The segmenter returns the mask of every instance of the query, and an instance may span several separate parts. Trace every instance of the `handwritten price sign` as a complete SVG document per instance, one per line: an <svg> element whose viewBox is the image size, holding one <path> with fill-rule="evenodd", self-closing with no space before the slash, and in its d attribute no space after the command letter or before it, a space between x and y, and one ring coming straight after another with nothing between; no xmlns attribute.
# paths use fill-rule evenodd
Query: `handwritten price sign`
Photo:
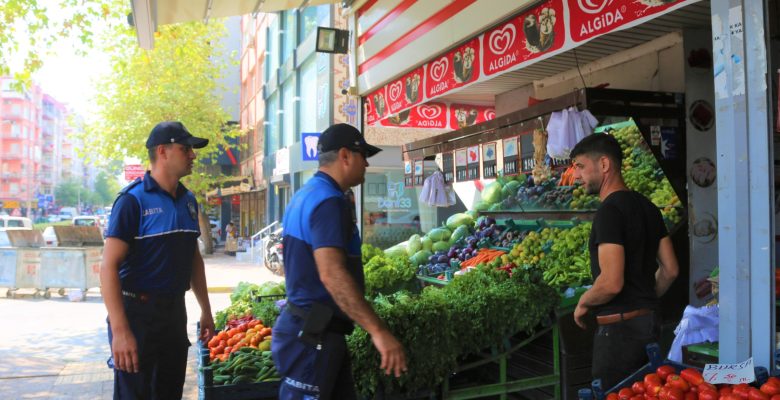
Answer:
<svg viewBox="0 0 780 400"><path fill-rule="evenodd" d="M753 360L752 357L742 363L734 364L706 364L703 373L704 380L709 383L714 384L729 384L750 383L755 381L755 376Z"/></svg>

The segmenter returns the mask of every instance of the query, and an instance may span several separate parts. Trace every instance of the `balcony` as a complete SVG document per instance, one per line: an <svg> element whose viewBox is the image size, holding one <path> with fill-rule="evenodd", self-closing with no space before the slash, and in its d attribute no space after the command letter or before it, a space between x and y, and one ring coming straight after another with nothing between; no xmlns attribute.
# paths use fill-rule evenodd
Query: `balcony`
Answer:
<svg viewBox="0 0 780 400"><path fill-rule="evenodd" d="M23 174L19 173L11 172L5 172L7 173L2 173L2 175L3 179L8 180L19 180L24 178Z"/></svg>

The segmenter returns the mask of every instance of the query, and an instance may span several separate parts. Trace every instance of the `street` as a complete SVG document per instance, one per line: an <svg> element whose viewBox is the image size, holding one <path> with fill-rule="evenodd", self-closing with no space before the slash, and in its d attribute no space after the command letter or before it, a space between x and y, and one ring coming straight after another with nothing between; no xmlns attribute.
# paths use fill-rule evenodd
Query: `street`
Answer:
<svg viewBox="0 0 780 400"><path fill-rule="evenodd" d="M0 333L0 390L3 398L28 399L111 399L113 392L113 372L106 367L109 350L106 332L106 311L98 290L90 289L85 302L72 302L56 293L48 300L22 295L15 299L5 298L5 289L0 289L0 310L5 328ZM213 313L226 308L230 303L228 290L242 281L260 283L271 280L278 281L283 278L271 274L266 268L255 264L236 262L235 258L220 254L204 256L210 292L209 296ZM197 399L197 363L195 347L191 347L183 399ZM200 310L193 294L187 291L188 328L191 343L195 344L195 327L200 315Z"/></svg>

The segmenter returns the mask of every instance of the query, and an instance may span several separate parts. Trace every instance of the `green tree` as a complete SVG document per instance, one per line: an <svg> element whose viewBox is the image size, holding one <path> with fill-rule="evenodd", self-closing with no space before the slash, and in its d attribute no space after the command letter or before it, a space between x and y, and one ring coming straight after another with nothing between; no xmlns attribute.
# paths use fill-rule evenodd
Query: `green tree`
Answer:
<svg viewBox="0 0 780 400"><path fill-rule="evenodd" d="M217 93L225 91L220 82L227 66L224 61L226 53L218 41L227 32L221 20L212 20L207 24L196 22L160 26L155 36L155 47L151 50L139 49L134 32L130 27L118 26L106 42L106 49L111 55L111 73L99 81L96 102L98 109L97 118L80 134L85 147L83 154L105 160L123 160L129 157L148 160L145 142L151 129L159 122L167 120L180 120L193 135L209 139L209 146L196 152L200 160L217 158L219 145L227 145L227 138L239 136L240 132L232 127L225 127L230 118L222 108ZM208 173L204 165L197 162L193 174L183 179L185 184L198 198L202 212L205 206L205 193L223 177ZM205 213L201 212L200 225L202 233L211 231ZM206 240L207 252L211 252L211 241Z"/></svg>
<svg viewBox="0 0 780 400"><path fill-rule="evenodd" d="M82 55L93 46L95 36L101 33L99 27L126 24L126 16L129 12L129 2L121 0L0 0L0 75L12 75L22 84L28 83L32 74L41 68L43 57L54 48L68 42L67 46L75 46L72 50ZM21 59L20 65L12 65L11 59Z"/></svg>
<svg viewBox="0 0 780 400"><path fill-rule="evenodd" d="M220 105L220 99L216 94L218 89L225 89L218 83L225 72L224 51L217 40L225 34L224 24L217 19L205 24L197 22L160 26L155 39L155 48L151 50L139 49L131 27L117 26L105 49L112 54L111 73L99 81L97 98L98 116L80 135L85 147L82 154L109 160L122 160L130 156L143 160L148 159L145 142L152 127L163 120L180 120L194 135L210 139L209 146L196 152L200 160L214 158L218 155L218 145L227 145L227 138L240 135L237 129L225 129L225 124L230 118ZM185 183L202 201L208 188L218 182L221 177L205 173L204 165L198 164L193 174L185 178Z"/></svg>
<svg viewBox="0 0 780 400"><path fill-rule="evenodd" d="M111 205L121 188L119 183L105 171L101 171L96 178L95 183L95 195L94 202L95 204L104 206Z"/></svg>
<svg viewBox="0 0 780 400"><path fill-rule="evenodd" d="M64 206L77 206L80 195L84 195L87 191L83 189L83 185L75 179L71 178L62 182L55 187L55 196L56 204L61 207Z"/></svg>

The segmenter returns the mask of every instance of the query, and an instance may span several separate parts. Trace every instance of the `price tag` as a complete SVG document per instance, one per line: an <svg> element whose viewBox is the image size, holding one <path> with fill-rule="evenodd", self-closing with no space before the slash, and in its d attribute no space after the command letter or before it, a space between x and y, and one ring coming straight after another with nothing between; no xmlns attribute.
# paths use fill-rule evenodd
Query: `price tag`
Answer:
<svg viewBox="0 0 780 400"><path fill-rule="evenodd" d="M480 176L480 150L479 146L472 146L467 149L467 180L478 180Z"/></svg>
<svg viewBox="0 0 780 400"><path fill-rule="evenodd" d="M517 136L512 138L506 139L503 140L503 171L504 175L514 175L518 174L519 170L519 165L518 161L519 157L518 152L518 140Z"/></svg>
<svg viewBox="0 0 780 400"><path fill-rule="evenodd" d="M482 145L483 171L482 176L486 179L495 178L497 174L496 142L488 143Z"/></svg>
<svg viewBox="0 0 780 400"><path fill-rule="evenodd" d="M448 153L444 153L442 156L443 173L444 177L446 183L450 183L454 182L454 156L452 152Z"/></svg>
<svg viewBox="0 0 780 400"><path fill-rule="evenodd" d="M412 161L404 161L404 186L407 187L412 187L414 186L414 182L413 171Z"/></svg>
<svg viewBox="0 0 780 400"><path fill-rule="evenodd" d="M414 186L422 186L424 182L424 165L423 160L415 160L414 163Z"/></svg>
<svg viewBox="0 0 780 400"><path fill-rule="evenodd" d="M468 181L467 164L467 149L461 149L455 151L455 166L456 182Z"/></svg>
<svg viewBox="0 0 780 400"><path fill-rule="evenodd" d="M703 373L704 380L709 383L714 384L729 384L750 383L756 380L753 361L752 357L742 363L734 364L706 364Z"/></svg>

